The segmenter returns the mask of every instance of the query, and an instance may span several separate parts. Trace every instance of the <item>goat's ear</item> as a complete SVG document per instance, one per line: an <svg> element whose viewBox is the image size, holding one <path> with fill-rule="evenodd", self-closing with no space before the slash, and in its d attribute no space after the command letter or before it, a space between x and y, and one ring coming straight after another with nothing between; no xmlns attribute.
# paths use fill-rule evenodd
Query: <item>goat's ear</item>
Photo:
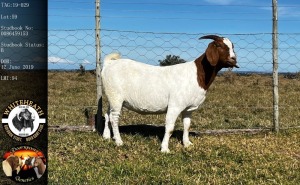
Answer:
<svg viewBox="0 0 300 185"><path fill-rule="evenodd" d="M6 176L11 177L12 175L12 168L8 161L6 160L5 159L2 163L3 170Z"/></svg>
<svg viewBox="0 0 300 185"><path fill-rule="evenodd" d="M216 66L218 62L219 58L219 56L216 44L213 42L209 44L208 48L207 48L205 53L208 60L211 66Z"/></svg>

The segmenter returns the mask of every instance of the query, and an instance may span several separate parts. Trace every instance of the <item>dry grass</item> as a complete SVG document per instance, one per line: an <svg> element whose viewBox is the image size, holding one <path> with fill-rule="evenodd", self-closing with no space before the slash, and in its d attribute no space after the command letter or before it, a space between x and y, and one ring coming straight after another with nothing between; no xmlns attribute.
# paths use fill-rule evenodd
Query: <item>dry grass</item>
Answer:
<svg viewBox="0 0 300 185"><path fill-rule="evenodd" d="M125 145L117 148L114 143L103 140L97 133L85 133L77 132L69 133L49 132L49 184L297 184L300 180L300 134L298 129L289 129L277 135L272 133L253 135L234 135L190 137L195 146L188 149L184 149L178 136L173 137L170 141L171 154L163 154L159 151L161 132L148 137L141 134L122 134ZM258 128L272 127L272 78L268 76L255 75L241 76L235 75L218 77L210 89L203 107L193 114L192 125L192 130L198 130L228 128ZM86 122L83 111L87 107L92 107L96 112L96 88L95 75L88 73L82 75L72 72L49 72L49 125L82 125ZM299 126L300 79L287 79L280 75L280 122L282 127ZM164 121L164 115L141 116L133 112L123 111L121 125L128 125L145 123L150 124L162 125ZM183 129L178 119L176 130ZM104 98L104 110L107 105Z"/></svg>
<svg viewBox="0 0 300 185"><path fill-rule="evenodd" d="M272 97L272 80L271 76L254 75L242 76L234 74L226 74L218 77L209 90L206 100L201 108L193 113L193 120L192 129L198 130L205 129L234 128L243 128L272 127L273 102ZM87 123L84 114L85 107L92 107L94 114L97 110L96 97L96 85L95 76L90 73L83 74L72 72L49 72L49 121L50 125L81 125ZM298 94L300 90L300 79L287 79L280 75L280 121L282 127L286 127L299 126L300 115L298 114L299 110L300 98ZM125 125L143 123L161 125L164 123L164 115L152 115L142 116L136 113L124 110L121 119L121 123ZM107 104L104 96L104 106L103 110L106 111ZM180 126L180 119L178 119L178 126Z"/></svg>

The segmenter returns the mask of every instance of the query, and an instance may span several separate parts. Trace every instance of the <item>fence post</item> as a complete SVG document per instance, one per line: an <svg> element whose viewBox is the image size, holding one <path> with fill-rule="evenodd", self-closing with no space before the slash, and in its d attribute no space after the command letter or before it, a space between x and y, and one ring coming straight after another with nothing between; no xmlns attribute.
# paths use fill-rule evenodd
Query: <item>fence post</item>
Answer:
<svg viewBox="0 0 300 185"><path fill-rule="evenodd" d="M102 89L101 70L101 52L100 33L100 0L96 0L95 3L95 26L95 34L96 42L95 40L96 50L96 78L97 94L97 98L98 108L97 113L95 118L96 120L95 125L95 129L100 133L102 133L103 127L104 129L102 114Z"/></svg>
<svg viewBox="0 0 300 185"><path fill-rule="evenodd" d="M273 52L272 51L273 63L273 122L274 130L275 132L279 132L279 103L278 84L278 29L277 25L278 21L277 2L277 0L272 0L273 23L272 36L272 44L273 44L272 48Z"/></svg>

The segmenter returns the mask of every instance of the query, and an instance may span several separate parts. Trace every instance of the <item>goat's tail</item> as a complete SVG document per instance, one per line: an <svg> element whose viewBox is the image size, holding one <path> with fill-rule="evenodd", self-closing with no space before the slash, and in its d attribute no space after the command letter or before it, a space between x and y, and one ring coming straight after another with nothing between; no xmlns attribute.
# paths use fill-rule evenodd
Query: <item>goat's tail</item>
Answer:
<svg viewBox="0 0 300 185"><path fill-rule="evenodd" d="M120 59L121 55L118 53L112 53L108 55L104 58L104 62L108 62L107 61Z"/></svg>

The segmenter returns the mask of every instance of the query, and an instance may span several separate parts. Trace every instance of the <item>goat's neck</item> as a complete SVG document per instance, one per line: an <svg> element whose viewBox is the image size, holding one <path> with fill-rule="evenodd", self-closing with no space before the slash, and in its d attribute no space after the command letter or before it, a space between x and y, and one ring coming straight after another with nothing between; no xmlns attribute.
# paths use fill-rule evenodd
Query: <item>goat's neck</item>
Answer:
<svg viewBox="0 0 300 185"><path fill-rule="evenodd" d="M205 54L204 54L195 60L195 62L197 69L197 79L199 86L206 90L210 87L211 84L214 80L219 70L220 72L221 68L222 67L215 66L211 66Z"/></svg>

